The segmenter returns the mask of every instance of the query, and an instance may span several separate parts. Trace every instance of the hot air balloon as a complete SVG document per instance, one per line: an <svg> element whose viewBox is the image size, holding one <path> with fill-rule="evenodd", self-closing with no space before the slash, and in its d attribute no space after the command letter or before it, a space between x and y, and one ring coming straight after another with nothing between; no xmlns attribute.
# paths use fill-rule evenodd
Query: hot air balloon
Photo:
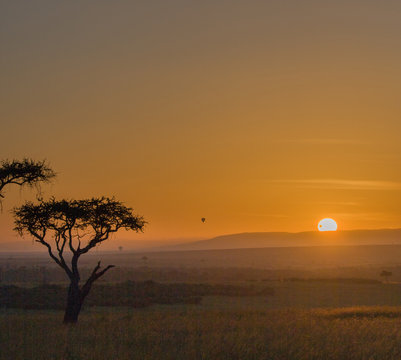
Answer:
<svg viewBox="0 0 401 360"><path fill-rule="evenodd" d="M207 218L202 217L204 218L201 218L202 223L205 223L206 219Z"/></svg>

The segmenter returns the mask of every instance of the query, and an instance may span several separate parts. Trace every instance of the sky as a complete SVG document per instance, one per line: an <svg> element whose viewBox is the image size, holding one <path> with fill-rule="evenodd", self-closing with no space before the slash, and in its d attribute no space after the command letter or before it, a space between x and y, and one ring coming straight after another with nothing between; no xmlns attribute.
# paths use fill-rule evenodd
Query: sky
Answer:
<svg viewBox="0 0 401 360"><path fill-rule="evenodd" d="M399 97L401 90L401 2L369 0L307 1L292 0L200 1L158 0L136 1L120 0L108 1L0 0L0 108L1 130L0 153L2 159L47 159L58 175L53 184L41 186L45 197L76 199L98 196L114 196L150 222L142 235L121 232L117 237L130 241L149 241L173 239L198 239L236 232L283 231L293 232L316 230L320 218L331 217L337 221L339 229L401 228L401 103ZM36 197L33 190L8 187L0 216L0 241L16 241L10 209Z"/></svg>

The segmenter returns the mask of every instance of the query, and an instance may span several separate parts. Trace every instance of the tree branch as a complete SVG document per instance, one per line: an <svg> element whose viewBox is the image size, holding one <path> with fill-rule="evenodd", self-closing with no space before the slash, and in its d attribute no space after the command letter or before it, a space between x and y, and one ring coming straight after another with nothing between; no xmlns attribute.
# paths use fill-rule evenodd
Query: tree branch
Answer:
<svg viewBox="0 0 401 360"><path fill-rule="evenodd" d="M49 255L60 267L64 269L70 279L72 275L72 272L67 265L62 257L59 259L53 254L52 249L50 244L45 241L44 242L44 237L42 237L38 234L32 230L33 231L30 231L33 236L37 238L35 241L47 247Z"/></svg>
<svg viewBox="0 0 401 360"><path fill-rule="evenodd" d="M78 282L80 280L80 276L78 268L78 261L80 254L76 252L75 252L73 256L71 261L72 271L74 275Z"/></svg>
<svg viewBox="0 0 401 360"><path fill-rule="evenodd" d="M99 271L101 262L99 261L95 268L93 270L90 276L82 287L81 290L81 296L83 300L86 297L90 290L92 285L96 280L102 276L110 269L116 266L114 265L109 265L104 269L103 270L98 272Z"/></svg>

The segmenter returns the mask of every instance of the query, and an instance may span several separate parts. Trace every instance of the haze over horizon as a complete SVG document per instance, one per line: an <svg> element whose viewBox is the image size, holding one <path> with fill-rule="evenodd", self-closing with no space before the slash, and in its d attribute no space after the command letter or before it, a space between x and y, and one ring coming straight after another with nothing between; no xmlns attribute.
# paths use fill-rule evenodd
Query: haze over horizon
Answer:
<svg viewBox="0 0 401 360"><path fill-rule="evenodd" d="M98 251L117 252L122 254L130 251L141 252L153 252L197 250L236 249L266 248L287 247L333 246L388 245L401 245L401 228L399 229L384 229L329 231L321 234L317 231L291 232L250 232L231 234L221 234L214 237L203 239L166 239L163 241L151 239L144 240L115 238L105 242L95 249ZM0 254L4 255L7 253L31 253L42 252L43 248L40 244L36 243L31 239L19 239L9 242L0 242Z"/></svg>
<svg viewBox="0 0 401 360"><path fill-rule="evenodd" d="M94 196L114 196L150 222L143 234L117 233L116 239L139 241L182 239L205 239L224 234L280 231L291 232L314 231L322 218L330 217L337 221L339 230L391 228L401 228L401 108L399 97L401 86L400 54L401 3L396 1L379 2L356 0L329 3L318 1L224 1L184 2L179 0L142 2L121 0L71 3L47 0L2 2L0 6L0 56L2 140L0 144L0 159L47 159L58 175L52 185L42 185L43 197L86 198ZM36 197L36 190L10 187L6 191L0 222L0 242L16 241L10 209Z"/></svg>

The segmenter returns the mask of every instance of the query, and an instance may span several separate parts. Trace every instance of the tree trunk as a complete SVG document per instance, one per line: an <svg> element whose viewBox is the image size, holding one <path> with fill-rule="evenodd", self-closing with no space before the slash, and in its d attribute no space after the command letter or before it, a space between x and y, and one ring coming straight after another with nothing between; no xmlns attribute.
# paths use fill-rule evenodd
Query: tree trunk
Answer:
<svg viewBox="0 0 401 360"><path fill-rule="evenodd" d="M93 284L96 280L102 276L110 269L114 267L114 265L110 265L101 271L98 272L100 265L100 260L97 265L93 270L91 275L81 289L79 286L79 279L80 281L78 270L70 276L71 281L68 292L67 304L64 317L63 324L73 324L77 323L79 314L81 310L84 300L88 294Z"/></svg>
<svg viewBox="0 0 401 360"><path fill-rule="evenodd" d="M77 323L79 314L80 313L83 301L79 287L78 282L75 281L70 284L68 292L67 304L65 312L63 324L73 324Z"/></svg>

